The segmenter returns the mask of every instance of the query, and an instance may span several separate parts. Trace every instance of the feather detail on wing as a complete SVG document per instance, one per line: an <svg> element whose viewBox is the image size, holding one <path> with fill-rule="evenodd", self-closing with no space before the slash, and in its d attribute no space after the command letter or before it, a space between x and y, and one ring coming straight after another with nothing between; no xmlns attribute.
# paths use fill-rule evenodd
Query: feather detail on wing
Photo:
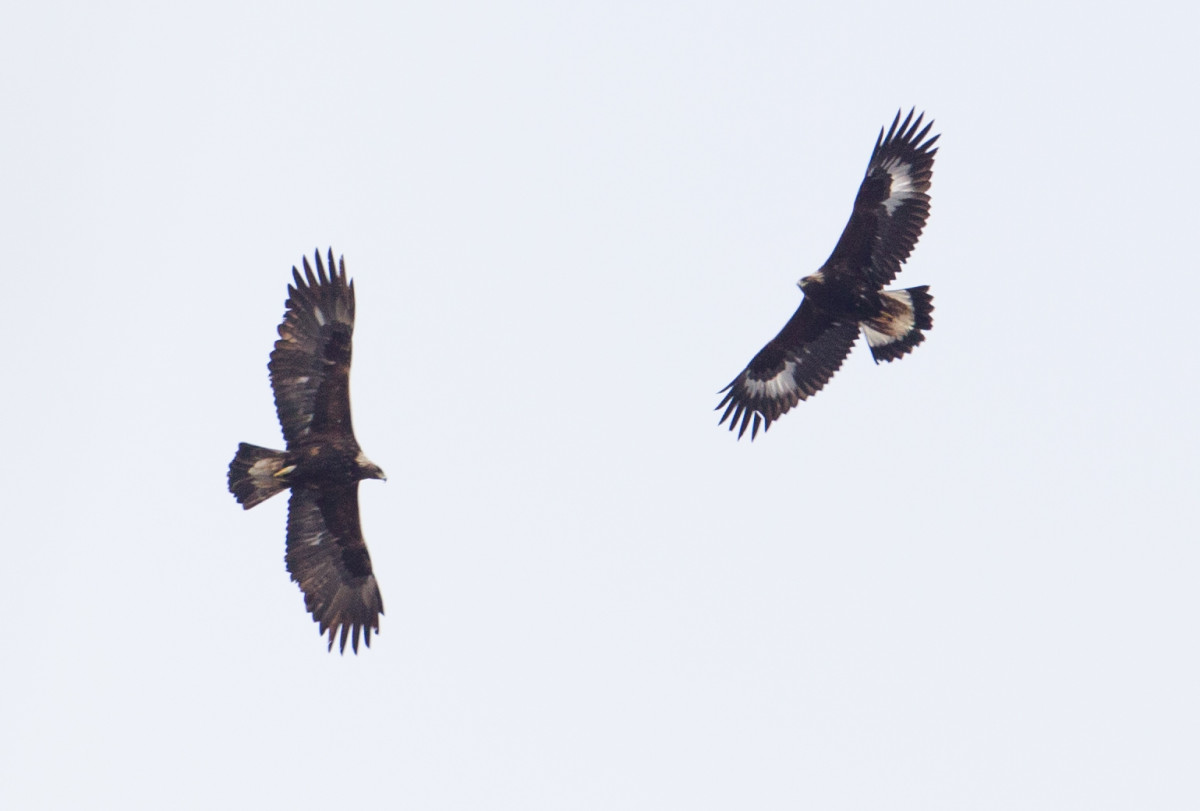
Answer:
<svg viewBox="0 0 1200 811"><path fill-rule="evenodd" d="M280 339L276 342L268 365L278 413L288 447L313 431L341 430L352 434L348 386L355 308L353 282L347 282L343 260L335 266L331 249L328 254L329 273L317 252L315 273L305 257L303 275L293 266L294 284L290 285L284 320L278 328Z"/></svg>
<svg viewBox="0 0 1200 811"><path fill-rule="evenodd" d="M383 612L383 605L361 530L356 483L342 487L325 487L320 490L294 489L289 502L286 561L288 570L303 592L307 609L318 624L322 636L328 631L330 650L340 635L340 650L344 652L348 636L356 654L360 635L369 648L371 631L379 633L379 617Z"/></svg>
<svg viewBox="0 0 1200 811"><path fill-rule="evenodd" d="M938 135L927 137L933 121L922 127L923 113L913 119L914 109L901 122L899 111L885 135L882 128L855 201L852 214L834 250L822 269L828 275L839 273L861 274L879 288L892 281L918 241L930 212L929 191Z"/></svg>
<svg viewBox="0 0 1200 811"><path fill-rule="evenodd" d="M859 326L854 320L835 320L805 299L788 323L754 358L743 372L721 391L726 394L716 409L726 408L719 423L730 420L729 431L737 428L739 440L750 426L753 441L761 424L765 432L771 423L798 403L819 391L840 367L859 334Z"/></svg>

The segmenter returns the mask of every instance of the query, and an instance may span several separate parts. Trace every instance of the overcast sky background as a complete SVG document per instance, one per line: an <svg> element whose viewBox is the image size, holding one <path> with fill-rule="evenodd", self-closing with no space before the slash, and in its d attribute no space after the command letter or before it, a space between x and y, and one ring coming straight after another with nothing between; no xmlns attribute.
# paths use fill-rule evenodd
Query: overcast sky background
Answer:
<svg viewBox="0 0 1200 811"><path fill-rule="evenodd" d="M1197 135L1195 13L1182 3L839 4L836 9L789 2L609 3L252 4L44 3L11 10L0 33L0 221L5 232L4 551L0 612L10 623L0 685L0 804L7 808L819 809L1160 809L1200 807L1200 551L1197 540ZM357 438L390 479L360 487L364 528L386 604L381 635L359 656L329 654L283 565L285 497L244 512L226 490L226 468L239 441L281 447L266 368L293 263L329 246L344 257L359 294L352 393ZM937 310L926 344L898 363L876 367L862 342L828 386L750 444L717 426L717 395L800 303L796 280L820 266L840 234L880 126L913 104L941 131L929 224L897 285L931 284Z"/></svg>

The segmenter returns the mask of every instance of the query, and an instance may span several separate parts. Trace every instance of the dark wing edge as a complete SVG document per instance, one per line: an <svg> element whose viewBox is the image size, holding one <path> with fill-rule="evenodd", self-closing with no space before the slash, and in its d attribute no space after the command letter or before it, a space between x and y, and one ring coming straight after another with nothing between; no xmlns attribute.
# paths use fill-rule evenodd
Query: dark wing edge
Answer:
<svg viewBox="0 0 1200 811"><path fill-rule="evenodd" d="M335 264L331 248L328 252L329 271L322 261L319 251L315 253L316 273L305 256L303 260L304 276L293 266L293 284L289 284L284 318L278 329L280 337L274 346L268 366L279 419L288 445L306 436L311 431L341 426L352 433L348 387L355 309L353 282L347 281L343 258Z"/></svg>
<svg viewBox="0 0 1200 811"><path fill-rule="evenodd" d="M924 228L930 212L929 190L939 134L928 137L933 121L923 124L924 113L916 115L913 107L901 122L902 110L898 111L889 128L881 129L863 180L860 185L850 219L823 269L828 271L849 270L863 273L877 286L882 287L894 279L914 248Z"/></svg>
<svg viewBox="0 0 1200 811"><path fill-rule="evenodd" d="M733 381L720 392L726 394L715 410L725 409L719 424L729 420L729 431L737 430L739 441L750 426L753 442L761 425L765 433L773 422L797 404L820 391L844 362L859 334L857 322L834 320L805 300L776 337L771 340Z"/></svg>
<svg viewBox="0 0 1200 811"><path fill-rule="evenodd" d="M289 572L304 594L306 608L318 624L322 635L328 634L330 651L339 636L339 651L344 653L348 637L356 654L361 635L366 646L370 646L371 632L379 633L379 618L384 612L381 595L361 531L356 483L348 486L327 488L318 490L299 488L293 490L289 504L285 561Z"/></svg>

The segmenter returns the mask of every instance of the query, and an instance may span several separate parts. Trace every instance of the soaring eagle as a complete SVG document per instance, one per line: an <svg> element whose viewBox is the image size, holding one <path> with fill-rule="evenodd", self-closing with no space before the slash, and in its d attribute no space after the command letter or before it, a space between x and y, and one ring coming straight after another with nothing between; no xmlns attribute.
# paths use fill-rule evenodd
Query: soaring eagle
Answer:
<svg viewBox="0 0 1200 811"><path fill-rule="evenodd" d="M348 391L355 309L354 283L347 281L344 260L336 265L330 249L328 274L318 251L315 274L305 257L303 277L294 266L284 317L268 366L287 451L278 451L241 442L228 471L229 489L246 510L290 487L285 562L304 595L306 606L332 647L338 635L343 654L349 636L356 654L360 635L369 647L371 630L378 633L383 604L360 525L357 484L364 479L386 479L382 470L366 458L354 437Z"/></svg>
<svg viewBox="0 0 1200 811"><path fill-rule="evenodd" d="M927 286L885 291L914 247L929 216L929 195L937 136L927 137L933 121L921 128L923 113L914 119L912 109L901 124L899 111L885 135L882 128L856 198L851 217L831 255L817 272L798 280L804 296L798 310L782 329L722 392L726 394L716 409L726 408L720 423L730 418L729 431L737 427L739 440L752 420L751 439L799 402L817 393L839 368L862 331L876 363L901 358L925 339L923 331L932 328L932 300Z"/></svg>

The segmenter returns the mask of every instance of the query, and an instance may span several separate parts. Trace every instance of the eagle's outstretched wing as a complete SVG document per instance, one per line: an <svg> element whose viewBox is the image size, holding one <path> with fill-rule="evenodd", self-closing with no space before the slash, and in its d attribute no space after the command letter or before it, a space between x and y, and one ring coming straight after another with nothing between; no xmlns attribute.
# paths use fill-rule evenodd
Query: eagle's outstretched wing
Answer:
<svg viewBox="0 0 1200 811"><path fill-rule="evenodd" d="M360 634L369 648L371 631L379 632L379 617L383 612L382 598L373 571L369 554L362 536L359 513L357 483L346 486L315 489L294 488L289 502L286 561L288 570L303 592L307 609L319 625L321 634L329 633L329 649L340 634L340 649L343 653L349 636L357 653Z"/></svg>
<svg viewBox="0 0 1200 811"><path fill-rule="evenodd" d="M315 256L317 269L316 274L304 258L304 276L293 266L294 285L290 285L285 315L268 366L279 418L288 447L312 432L339 430L352 435L348 382L351 360L355 305L353 282L347 282L343 260L335 266L330 249L328 274L318 251Z"/></svg>
<svg viewBox="0 0 1200 811"><path fill-rule="evenodd" d="M921 128L923 113L913 120L913 109L901 124L898 111L885 137L882 128L855 201L852 214L835 248L821 269L827 277L837 273L863 274L878 288L893 280L912 251L929 216L930 205L928 193L939 134L926 139L933 121Z"/></svg>
<svg viewBox="0 0 1200 811"><path fill-rule="evenodd" d="M716 409L726 408L720 422L730 419L729 430L738 427L739 440L752 420L751 439L755 438L762 420L764 432L773 421L822 388L842 364L859 334L859 324L853 320L837 320L805 299L787 324L752 360L743 372L723 390L725 396Z"/></svg>

